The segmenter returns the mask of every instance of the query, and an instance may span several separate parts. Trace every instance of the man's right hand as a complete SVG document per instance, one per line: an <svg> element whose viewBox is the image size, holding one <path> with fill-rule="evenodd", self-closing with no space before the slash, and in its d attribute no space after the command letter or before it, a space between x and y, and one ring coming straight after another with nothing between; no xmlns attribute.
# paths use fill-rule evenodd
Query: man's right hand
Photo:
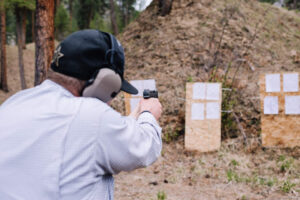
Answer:
<svg viewBox="0 0 300 200"><path fill-rule="evenodd" d="M144 111L148 111L156 118L157 122L161 116L162 112L162 106L158 99L159 98L152 98L148 99L141 99L140 103L139 104L140 109L139 110L141 114Z"/></svg>

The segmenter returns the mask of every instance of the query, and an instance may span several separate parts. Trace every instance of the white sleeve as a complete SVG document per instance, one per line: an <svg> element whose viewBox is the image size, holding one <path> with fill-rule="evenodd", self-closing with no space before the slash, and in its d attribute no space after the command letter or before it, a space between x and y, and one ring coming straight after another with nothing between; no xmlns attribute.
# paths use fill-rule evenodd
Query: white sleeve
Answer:
<svg viewBox="0 0 300 200"><path fill-rule="evenodd" d="M110 108L107 108L101 120L101 128L98 139L96 155L97 165L99 167L106 173L114 174L123 171L129 171L137 168L149 166L151 164L160 156L162 147L161 132L161 128L152 114L147 112L141 114L137 120L131 117L126 117L122 116L117 112Z"/></svg>

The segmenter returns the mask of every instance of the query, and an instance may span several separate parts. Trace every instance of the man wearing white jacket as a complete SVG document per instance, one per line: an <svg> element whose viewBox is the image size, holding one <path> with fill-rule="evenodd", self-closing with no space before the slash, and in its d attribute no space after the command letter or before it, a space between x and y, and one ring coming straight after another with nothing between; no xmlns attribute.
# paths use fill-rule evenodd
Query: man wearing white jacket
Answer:
<svg viewBox="0 0 300 200"><path fill-rule="evenodd" d="M12 96L0 106L0 200L112 200L114 186L113 175L121 171L128 171L152 164L160 155L162 146L161 135L161 129L157 121L160 117L162 109L158 99L141 100L137 109L129 116L122 116L108 105L120 90L133 94L137 93L136 89L123 78L124 66L124 54L123 49L119 42L110 34L95 30L84 30L72 34L63 41L57 48L48 77L41 85L20 92Z"/></svg>

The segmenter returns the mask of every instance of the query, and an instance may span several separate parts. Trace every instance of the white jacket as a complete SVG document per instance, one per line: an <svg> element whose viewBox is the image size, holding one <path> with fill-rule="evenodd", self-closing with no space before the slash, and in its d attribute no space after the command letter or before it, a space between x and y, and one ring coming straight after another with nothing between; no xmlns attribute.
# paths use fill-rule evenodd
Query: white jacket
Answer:
<svg viewBox="0 0 300 200"><path fill-rule="evenodd" d="M0 110L0 200L113 200L113 175L121 171L128 171L152 164L160 155L162 146L161 135L161 129L154 117L149 113L142 113L137 120L131 117L123 117L106 104L94 98L75 97L68 91L59 85L47 79L39 86L19 92L1 105Z"/></svg>

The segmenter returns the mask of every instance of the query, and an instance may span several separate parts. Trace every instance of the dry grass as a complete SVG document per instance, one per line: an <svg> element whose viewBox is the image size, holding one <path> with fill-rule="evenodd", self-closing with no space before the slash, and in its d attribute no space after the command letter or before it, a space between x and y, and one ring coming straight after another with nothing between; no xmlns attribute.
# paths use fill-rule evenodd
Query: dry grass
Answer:
<svg viewBox="0 0 300 200"><path fill-rule="evenodd" d="M242 139L237 139L224 141L221 148L218 152L201 154L186 152L183 148L183 138L181 137L178 142L164 146L162 157L150 168L138 170L130 173L122 173L116 177L116 199L128 200L133 199L156 199L157 193L163 191L170 200L184 200L245 199L298 199L300 196L300 148L292 149L262 149L257 139L253 138L247 147L242 146ZM282 166L286 167L282 171Z"/></svg>

